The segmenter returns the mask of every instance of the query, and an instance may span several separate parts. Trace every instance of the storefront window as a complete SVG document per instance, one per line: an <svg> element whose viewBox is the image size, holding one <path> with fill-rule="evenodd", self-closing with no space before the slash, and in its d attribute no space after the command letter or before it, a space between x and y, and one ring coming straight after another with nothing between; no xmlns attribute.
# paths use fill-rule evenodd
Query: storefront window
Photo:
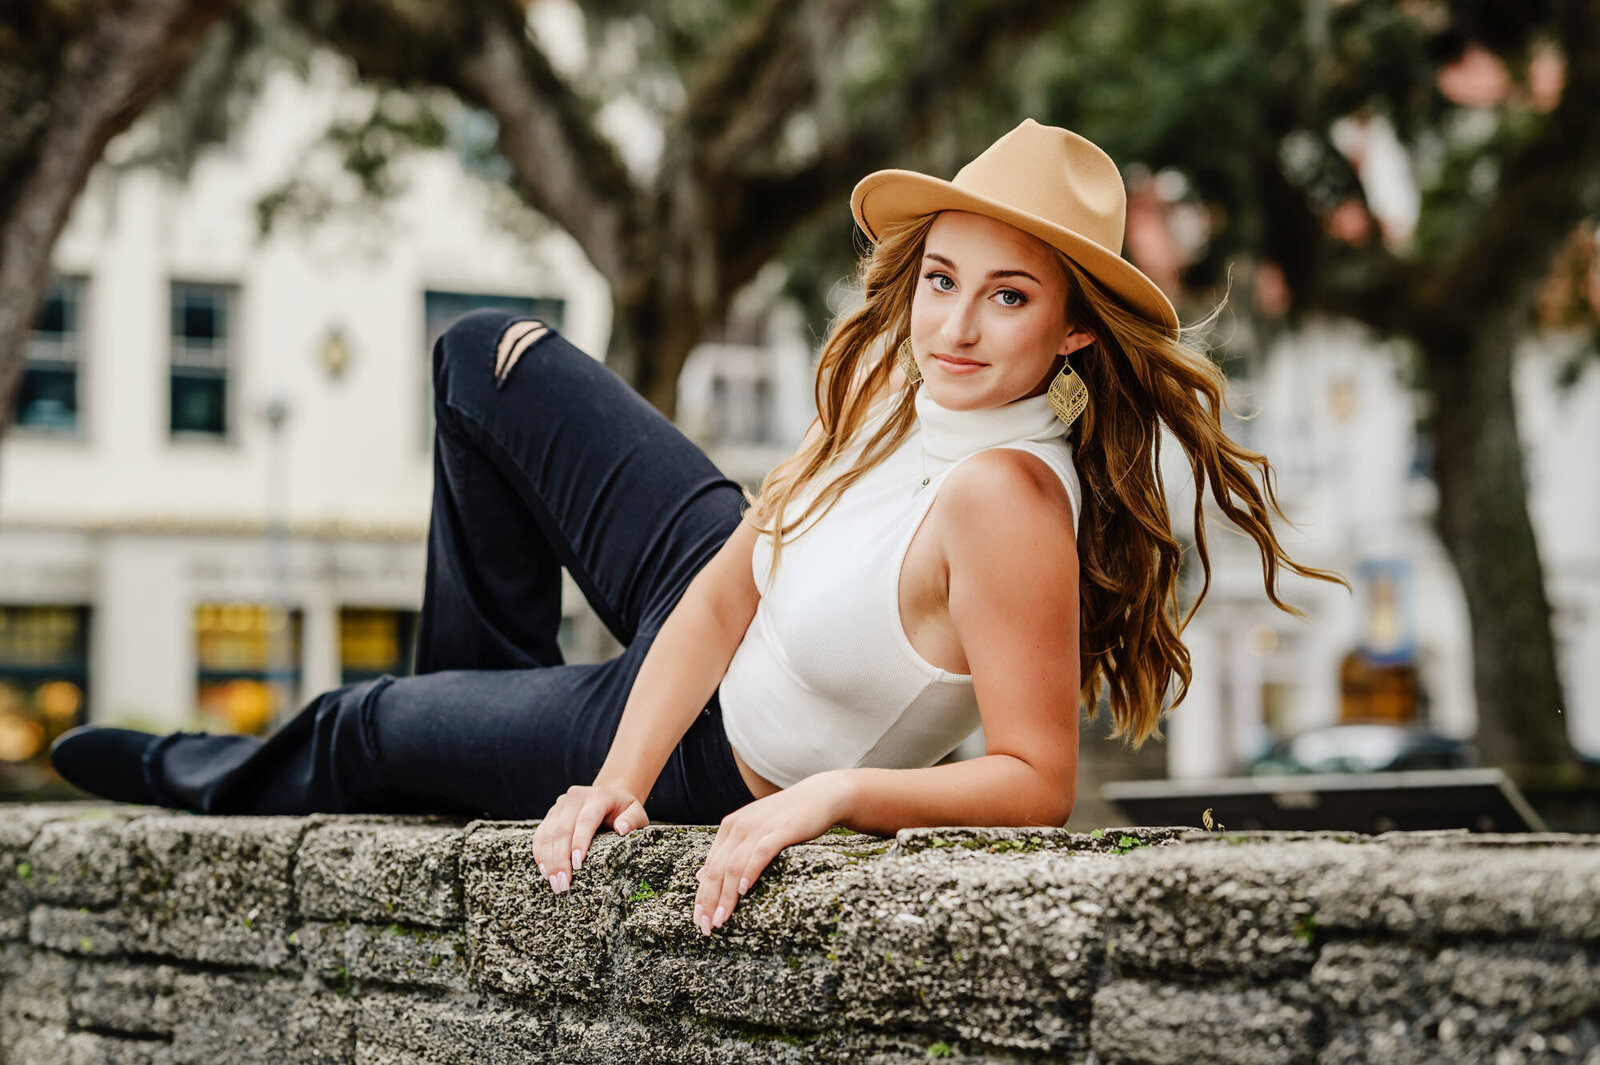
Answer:
<svg viewBox="0 0 1600 1065"><path fill-rule="evenodd" d="M27 348L23 374L15 397L14 424L31 431L71 434L80 430L79 394L81 369L84 357L83 310L86 282L83 278L63 277L51 282L35 320Z"/></svg>
<svg viewBox="0 0 1600 1065"><path fill-rule="evenodd" d="M563 327L565 301L561 298L494 295L496 294L430 290L424 292L425 366L431 367L431 353L436 340L455 319L473 310L488 308L499 308L519 314L537 317L558 330ZM430 369L422 374L425 385L422 446L425 452L431 449L434 434L433 381Z"/></svg>
<svg viewBox="0 0 1600 1065"><path fill-rule="evenodd" d="M170 433L174 437L226 437L228 430L230 355L233 331L231 310L236 296L231 286L174 282L171 287Z"/></svg>
<svg viewBox="0 0 1600 1065"><path fill-rule="evenodd" d="M87 608L64 606L0 606L0 769L25 763L44 768L50 741L84 720L87 679Z"/></svg>
<svg viewBox="0 0 1600 1065"><path fill-rule="evenodd" d="M417 611L347 607L340 610L340 660L342 684L356 683L386 674L398 677L411 675L412 668Z"/></svg>
<svg viewBox="0 0 1600 1065"><path fill-rule="evenodd" d="M297 700L301 681L302 613L272 604L231 602L199 604L195 609L198 670L198 704L205 727L215 732L264 733L276 717Z"/></svg>

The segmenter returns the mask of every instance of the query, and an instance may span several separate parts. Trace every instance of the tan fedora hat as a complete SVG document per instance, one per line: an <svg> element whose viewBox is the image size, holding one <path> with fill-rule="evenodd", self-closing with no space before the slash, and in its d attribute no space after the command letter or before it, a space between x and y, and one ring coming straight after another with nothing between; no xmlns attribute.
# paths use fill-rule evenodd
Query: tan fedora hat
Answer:
<svg viewBox="0 0 1600 1065"><path fill-rule="evenodd" d="M850 199L854 218L874 243L888 226L943 210L968 211L1004 221L1061 250L1136 311L1177 335L1178 321L1171 303L1155 283L1120 255L1124 234L1127 194L1115 161L1090 141L1063 128L1043 125L1029 118L994 143L948 181L913 171L894 169L872 172L857 184Z"/></svg>

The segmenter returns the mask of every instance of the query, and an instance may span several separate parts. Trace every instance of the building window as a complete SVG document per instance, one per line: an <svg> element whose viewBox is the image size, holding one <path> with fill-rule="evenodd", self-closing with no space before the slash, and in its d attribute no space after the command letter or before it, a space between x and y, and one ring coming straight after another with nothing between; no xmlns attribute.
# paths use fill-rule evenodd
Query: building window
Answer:
<svg viewBox="0 0 1600 1065"><path fill-rule="evenodd" d="M228 379L233 332L231 323L235 292L232 286L176 282L171 287L170 433L174 437L225 437L229 429Z"/></svg>
<svg viewBox="0 0 1600 1065"><path fill-rule="evenodd" d="M55 737L83 721L87 680L87 647L88 609L81 606L0 606L0 775L25 767L24 772L45 769L48 747Z"/></svg>
<svg viewBox="0 0 1600 1065"><path fill-rule="evenodd" d="M424 349L424 433L422 443L424 450L431 450L434 430L433 395L431 365L432 349L438 338L455 319L473 310L488 308L498 308L538 318L559 330L563 327L564 300L558 298L509 296L474 293L429 290L424 293L424 308L426 343Z"/></svg>
<svg viewBox="0 0 1600 1065"><path fill-rule="evenodd" d="M340 610L340 654L341 684L350 684L373 679L385 674L400 677L412 674L414 645L418 615L416 611L346 607Z"/></svg>
<svg viewBox="0 0 1600 1065"><path fill-rule="evenodd" d="M198 666L197 701L204 724L213 730L255 734L266 730L277 716L297 701L301 682L302 615L299 610L287 610L275 604L232 602L198 604L194 614Z"/></svg>
<svg viewBox="0 0 1600 1065"><path fill-rule="evenodd" d="M776 415L772 382L765 376L726 375L720 373L712 378L711 417L713 439L720 443L759 444L773 442Z"/></svg>
<svg viewBox="0 0 1600 1065"><path fill-rule="evenodd" d="M79 384L83 353L82 312L86 280L74 277L62 277L51 281L34 322L14 411L14 424L22 428L44 432L70 434L79 431Z"/></svg>

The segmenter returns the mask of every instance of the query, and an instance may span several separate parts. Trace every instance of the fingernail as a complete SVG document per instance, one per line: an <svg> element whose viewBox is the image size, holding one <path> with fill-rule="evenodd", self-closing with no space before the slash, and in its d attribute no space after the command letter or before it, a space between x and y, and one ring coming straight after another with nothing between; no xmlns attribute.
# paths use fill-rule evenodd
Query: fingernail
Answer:
<svg viewBox="0 0 1600 1065"><path fill-rule="evenodd" d="M741 896L746 893L750 885L748 878L742 878L738 890Z"/></svg>
<svg viewBox="0 0 1600 1065"><path fill-rule="evenodd" d="M696 921L703 915L703 905L697 902L694 909L694 914Z"/></svg>
<svg viewBox="0 0 1600 1065"><path fill-rule="evenodd" d="M629 830L630 826L626 821L618 820L615 824L615 831L620 835L626 834Z"/></svg>
<svg viewBox="0 0 1600 1065"><path fill-rule="evenodd" d="M574 871L581 869L582 860L584 856L583 851L576 849L572 853L572 863Z"/></svg>
<svg viewBox="0 0 1600 1065"><path fill-rule="evenodd" d="M544 863L540 862L539 861L538 866L541 875L548 876Z"/></svg>
<svg viewBox="0 0 1600 1065"><path fill-rule="evenodd" d="M556 874L554 881L554 889L558 894L564 892L567 888L568 884L566 872Z"/></svg>
<svg viewBox="0 0 1600 1065"><path fill-rule="evenodd" d="M711 933L711 923L709 918L703 917L701 919L701 928L703 934L709 936Z"/></svg>
<svg viewBox="0 0 1600 1065"><path fill-rule="evenodd" d="M719 906L716 911L712 919L713 925L718 927L722 924L726 914L726 908Z"/></svg>
<svg viewBox="0 0 1600 1065"><path fill-rule="evenodd" d="M553 891L559 891L558 884L559 877L556 875L551 875L547 878Z"/></svg>

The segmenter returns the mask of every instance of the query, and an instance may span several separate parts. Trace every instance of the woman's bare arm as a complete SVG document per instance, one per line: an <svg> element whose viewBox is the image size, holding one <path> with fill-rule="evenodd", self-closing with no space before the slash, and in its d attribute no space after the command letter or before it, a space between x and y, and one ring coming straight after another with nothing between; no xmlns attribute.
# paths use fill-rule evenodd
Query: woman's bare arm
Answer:
<svg viewBox="0 0 1600 1065"><path fill-rule="evenodd" d="M846 792L844 825L886 836L904 827L950 825L1063 825L1075 804L1078 757L1079 649L1078 562L1069 500L1058 478L1035 457L1014 449L998 449L972 457L952 474L941 490L947 516L943 537L949 573L950 614L972 674L985 735L986 756L964 762L911 770L857 769L841 771L839 784Z"/></svg>
<svg viewBox="0 0 1600 1065"><path fill-rule="evenodd" d="M760 596L752 574L751 557L758 532L745 520L695 578L654 639L631 690L609 753L594 783L622 787L643 798L653 786L670 754L717 688L754 615Z"/></svg>
<svg viewBox="0 0 1600 1065"><path fill-rule="evenodd" d="M988 754L955 764L913 769L848 768L817 773L772 796L764 797L724 818L701 875L695 919L705 934L722 923L773 857L787 845L813 838L834 822L885 837L905 827L956 825L1061 826L1075 806L1078 750L1078 570L1070 502L1058 478L1035 457L1016 450L997 449L968 459L942 486L940 504L950 503L940 529L949 576L950 613L974 679Z"/></svg>
<svg viewBox="0 0 1600 1065"><path fill-rule="evenodd" d="M608 823L621 834L648 823L643 804L674 749L721 682L760 602L752 570L752 554L759 533L749 520L742 520L728 540L697 574L657 634L633 683L607 757L591 785L571 787L556 803L536 831L533 849L541 870L557 891L565 890L600 826ZM820 423L814 422L806 440L820 432Z"/></svg>

